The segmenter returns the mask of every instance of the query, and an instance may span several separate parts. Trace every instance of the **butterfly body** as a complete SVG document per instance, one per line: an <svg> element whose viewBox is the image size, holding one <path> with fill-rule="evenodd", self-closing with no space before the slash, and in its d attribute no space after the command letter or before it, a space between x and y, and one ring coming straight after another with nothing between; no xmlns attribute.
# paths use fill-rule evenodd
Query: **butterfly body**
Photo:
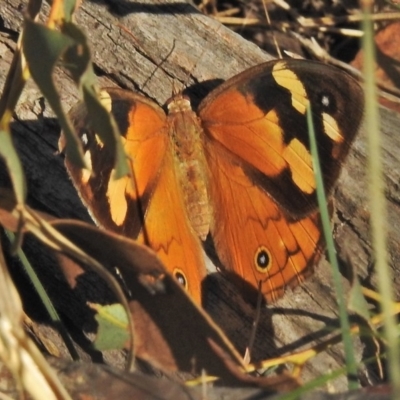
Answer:
<svg viewBox="0 0 400 400"><path fill-rule="evenodd" d="M309 144L306 111L311 106L327 193L331 191L362 117L363 99L361 89L353 78L335 68L309 61L290 60L270 62L252 68L227 81L207 96L200 105L197 114L192 111L189 100L179 94L168 101L168 116L155 104L142 96L119 89L107 89L110 107L120 128L122 141L131 163L132 176L113 181L113 157L96 138L96 133L82 127L88 122L79 118L76 127L84 143L85 156L96 174L89 177L66 160L69 171L82 198L99 224L106 228L136 238L154 249L167 267L184 285L197 302L201 301L201 281L206 276L201 243L210 234L220 262L243 288L260 286L266 301L273 301L284 293L285 288L302 282L321 253L323 244L316 198L316 186ZM71 116L81 114L81 106L77 106ZM348 113L349 102L353 112Z"/></svg>
<svg viewBox="0 0 400 400"><path fill-rule="evenodd" d="M191 225L194 230L200 239L204 241L209 233L211 215L208 192L209 182L209 176L207 164L204 152L203 133L198 117L193 111L189 100L180 94L178 94L171 99L168 104L168 130L171 143L171 149L175 162L175 171L179 184L182 189L186 212Z"/></svg>

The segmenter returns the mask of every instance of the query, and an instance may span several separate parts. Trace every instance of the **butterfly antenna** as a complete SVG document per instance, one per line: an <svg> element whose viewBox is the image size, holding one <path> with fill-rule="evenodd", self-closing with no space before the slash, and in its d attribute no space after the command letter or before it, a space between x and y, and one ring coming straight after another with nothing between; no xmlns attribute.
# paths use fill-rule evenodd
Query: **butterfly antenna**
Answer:
<svg viewBox="0 0 400 400"><path fill-rule="evenodd" d="M142 87L142 90L146 87L147 83L151 80L160 67L165 63L175 49L175 44L176 42L174 38L172 47L171 49L166 56L163 57L160 63L158 63L154 60L151 60L157 65L155 69L149 76L145 81Z"/></svg>
<svg viewBox="0 0 400 400"><path fill-rule="evenodd" d="M172 48L171 49L166 56L162 58L161 62L156 61L152 58L150 58L151 60L156 66L155 70L150 74L143 84L142 88L141 86L141 90L142 90L146 87L148 83L153 77L157 71L166 61L170 56L175 48L175 39L174 39ZM117 26L122 30L132 37L133 41L135 42L138 47L140 47L139 42L135 37L131 31L123 25L118 23Z"/></svg>
<svg viewBox="0 0 400 400"><path fill-rule="evenodd" d="M191 76L193 76L194 71L197 65L197 62L195 62L191 70L189 70L186 76L186 78L184 82L183 83L183 89L187 88L189 85L189 81ZM201 60L205 51L205 46L204 46L197 60ZM178 93L173 93L176 94ZM178 92L179 94L179 91Z"/></svg>

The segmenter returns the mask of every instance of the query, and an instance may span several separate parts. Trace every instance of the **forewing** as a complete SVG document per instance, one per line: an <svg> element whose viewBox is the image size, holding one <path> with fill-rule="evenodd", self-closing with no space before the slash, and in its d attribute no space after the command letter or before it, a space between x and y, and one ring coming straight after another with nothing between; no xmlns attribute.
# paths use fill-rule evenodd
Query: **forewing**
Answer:
<svg viewBox="0 0 400 400"><path fill-rule="evenodd" d="M200 105L199 112L207 140L215 141L240 160L248 177L262 187L292 216L302 216L317 208L315 192L316 186L309 142L309 130L306 113L307 108L311 107L322 172L326 190L330 191L339 174L342 163L357 132L363 113L363 97L361 88L353 78L339 69L315 62L300 60L280 60L259 65L244 72L229 80L212 92Z"/></svg>

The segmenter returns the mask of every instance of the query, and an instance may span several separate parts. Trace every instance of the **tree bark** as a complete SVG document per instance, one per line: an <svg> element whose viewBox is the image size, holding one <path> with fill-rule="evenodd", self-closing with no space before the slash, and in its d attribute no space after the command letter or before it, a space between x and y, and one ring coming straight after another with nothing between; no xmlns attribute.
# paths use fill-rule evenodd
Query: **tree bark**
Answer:
<svg viewBox="0 0 400 400"><path fill-rule="evenodd" d="M162 1L130 2L123 0L114 0L106 3L85 1L76 14L76 22L86 30L91 46L95 69L103 86L116 85L141 92L162 105L170 98L174 88L181 89L188 88L194 107L215 84L217 79L226 79L249 67L272 58L257 47L213 20L201 14L189 5L176 1ZM28 183L30 205L59 217L90 220L64 169L62 157L56 152L59 129L53 113L33 83L29 82L18 105L12 128L15 141L24 164ZM261 310L261 316L253 351L254 361L294 351L319 341L325 337L327 329L338 326L337 299L332 282L329 263L322 259L313 276L301 287L287 292L283 299ZM367 150L364 129L362 128L347 160L335 193L335 239L340 260L350 260L361 281L368 286L376 287L369 229L369 211L366 174ZM381 107L383 151L389 221L388 225L390 261L396 298L399 297L400 240L399 181L398 155L400 150L399 136L395 129L400 122L397 114ZM207 299L207 310L223 329L239 351L244 352L249 339L255 314L254 307L243 301L236 288L220 276L213 276ZM310 361L304 369L302 377L307 380L344 366L342 345L337 345ZM22 16L19 0L4 0L0 8L5 27L16 34L22 28ZM15 46L16 36L3 34L0 38L0 84L3 85ZM77 92L70 78L60 69L53 76L59 88L65 109L69 109L77 100ZM369 341L354 339L358 359L370 357L374 352ZM373 375L374 367L367 367L359 374L365 383ZM346 380L343 376L332 384L336 390L346 390ZM350 286L344 277L343 285L347 293Z"/></svg>

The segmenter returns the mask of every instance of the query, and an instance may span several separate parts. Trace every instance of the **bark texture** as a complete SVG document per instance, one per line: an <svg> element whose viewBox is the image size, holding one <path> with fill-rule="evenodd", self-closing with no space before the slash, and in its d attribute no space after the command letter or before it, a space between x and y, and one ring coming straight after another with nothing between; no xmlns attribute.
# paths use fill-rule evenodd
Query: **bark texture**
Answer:
<svg viewBox="0 0 400 400"><path fill-rule="evenodd" d="M76 15L76 22L86 30L92 49L93 58L99 79L104 86L116 85L141 92L163 105L175 89L188 88L195 106L216 83L218 79L226 79L247 68L272 58L253 45L183 2L158 0L137 2L115 1L85 1ZM29 82L17 107L15 121L12 126L15 141L24 164L27 177L30 205L59 217L90 220L64 169L62 156L57 154L58 126L51 111L34 84ZM287 293L279 302L262 310L253 352L254 361L298 350L323 339L330 328L338 326L337 305L329 264L323 259L316 268L314 276L301 287ZM335 193L335 239L344 270L349 258L364 285L376 287L369 229L369 210L366 179L367 149L365 136L362 128L346 163ZM398 114L381 108L383 151L389 221L388 225L390 260L396 297L400 297L399 289L400 244L399 181L398 155L400 150L400 139L396 128L400 122ZM255 314L254 308L242 300L235 287L220 276L211 276L207 298L207 309L239 350L243 352L248 342ZM308 363L301 376L307 380L344 366L342 347L338 344ZM4 0L0 6L0 14L7 29L16 33L20 31L23 16L19 0ZM15 46L16 35L0 34L0 86L3 85ZM62 101L67 110L77 101L77 92L70 78L58 69L53 77L61 90ZM358 359L371 357L375 350L367 339L362 342L358 339L354 341ZM73 321L76 312L68 299L58 305ZM373 365L360 372L361 380L375 379ZM346 379L340 378L332 384L336 390L346 390ZM348 292L350 285L344 277L343 286ZM59 289L57 281L52 292L57 295Z"/></svg>

